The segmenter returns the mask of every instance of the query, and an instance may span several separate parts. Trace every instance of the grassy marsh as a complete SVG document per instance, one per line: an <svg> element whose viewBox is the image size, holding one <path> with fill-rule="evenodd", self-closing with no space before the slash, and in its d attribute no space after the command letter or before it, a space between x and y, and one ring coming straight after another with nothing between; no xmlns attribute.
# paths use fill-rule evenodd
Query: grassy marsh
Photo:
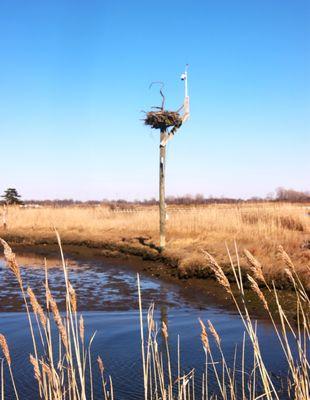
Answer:
<svg viewBox="0 0 310 400"><path fill-rule="evenodd" d="M283 261L278 255L278 246L282 245L292 258L306 288L310 289L310 276L306 266L310 260L310 245L309 241L310 225L309 206L286 203L246 203L244 204L221 204L191 207L168 206L167 243L165 251L160 254L157 249L158 241L158 211L156 207L136 207L126 210L113 210L108 207L60 207L26 208L10 207L8 214L8 228L0 234L12 242L19 241L38 243L55 243L54 227L60 232L64 244L74 244L100 248L105 255L114 255L119 253L135 254L146 258L163 261L177 267L179 277L207 277L214 274L200 250L206 250L215 257L223 268L227 268L229 279L235 279L229 268L230 261L227 252L227 247L233 254L237 242L242 271L248 272L249 263L244 253L244 248L259 259L267 281L275 280L279 288L290 284L284 271Z"/></svg>

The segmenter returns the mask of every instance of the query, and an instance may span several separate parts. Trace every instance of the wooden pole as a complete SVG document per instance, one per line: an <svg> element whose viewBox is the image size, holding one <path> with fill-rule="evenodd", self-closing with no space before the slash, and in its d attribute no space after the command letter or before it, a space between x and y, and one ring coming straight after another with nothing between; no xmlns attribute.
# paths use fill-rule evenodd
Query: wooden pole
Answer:
<svg viewBox="0 0 310 400"><path fill-rule="evenodd" d="M166 230L166 216L165 193L165 175L166 153L166 146L160 145L159 181L159 213L160 219L159 217L160 237L160 247L162 251L165 248ZM161 130L160 137L160 143L162 143L166 137L167 134L165 130Z"/></svg>

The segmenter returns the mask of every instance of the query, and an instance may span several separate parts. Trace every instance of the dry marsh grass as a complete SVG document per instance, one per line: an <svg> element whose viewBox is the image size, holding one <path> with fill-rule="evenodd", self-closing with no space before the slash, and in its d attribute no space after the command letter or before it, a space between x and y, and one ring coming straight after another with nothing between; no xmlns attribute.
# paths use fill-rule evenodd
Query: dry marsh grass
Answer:
<svg viewBox="0 0 310 400"><path fill-rule="evenodd" d="M309 206L285 203L245 203L247 204L227 205L223 204L191 207L168 206L167 237L166 250L162 256L178 266L180 275L185 277L190 275L209 276L210 269L201 253L200 248L206 249L224 266L230 263L226 248L233 250L237 242L242 266L249 264L243 254L244 248L259 257L267 280L276 278L280 281L287 281L282 260L277 254L278 245L282 245L290 255L303 276L304 282L308 289L310 282L309 272L305 267L310 261L309 235L310 231ZM158 254L151 244L158 244L158 211L156 207L144 207L128 210L112 210L108 207L77 207L72 206L60 208L46 207L39 209L11 207L8 214L8 230L2 233L8 238L21 237L37 240L54 240L53 227L57 228L61 235L64 243L81 243L103 245L111 244L115 251L119 248L126 252L126 247L132 251L157 258Z"/></svg>
<svg viewBox="0 0 310 400"><path fill-rule="evenodd" d="M219 283L230 297L236 308L244 328L242 347L239 351L241 358L241 368L236 365L236 353L233 360L225 355L221 338L212 322L199 320L201 327L201 342L205 355L205 365L200 388L195 381L195 368L182 373L180 341L177 347L177 367L172 362L168 328L164 321L160 327L154 317L154 304L151 305L145 318L142 309L142 299L138 275L138 290L142 364L139 377L143 380L144 394L140 396L146 400L214 400L218 399L229 400L280 400L284 398L295 400L308 400L310 392L310 367L308 357L310 334L310 322L309 317L310 301L294 264L286 252L281 247L280 251L286 266L286 273L292 281L296 297L296 326L292 326L280 303L277 290L269 288L277 307L277 322L269 305L256 280L248 275L246 279L265 309L275 334L280 342L279 351L286 361L287 372L280 386L276 384L275 377L267 368L257 332L257 322L253 320L247 307L244 292L244 280L238 263L234 263L231 258L231 272L235 275L241 302L237 300L223 269L209 253L204 252L204 256L210 264ZM33 348L29 359L40 400L81 400L94 399L93 373L100 373L102 392L101 399L114 400L114 390L111 376L106 376L104 363L100 356L97 357L97 369L92 360L92 344L94 335L86 343L83 317L78 313L76 292L71 285L59 237L57 233L59 243L66 288L66 312L61 314L49 289L47 268L45 282L46 304L39 304L33 291L28 286L27 295L19 270L19 265L8 244L0 238L8 267L17 279L25 302ZM7 398L5 391L8 383L5 379L4 368L8 368L11 382L16 399L22 399L24 394L17 391L14 377L16 369L15 360L11 358L7 338L0 333L0 348L3 354L0 377L1 399ZM248 253L254 274L260 279L265 279L258 260ZM245 365L245 354L251 352L252 365ZM210 390L210 377L215 381L216 389ZM52 335L56 331L58 335Z"/></svg>

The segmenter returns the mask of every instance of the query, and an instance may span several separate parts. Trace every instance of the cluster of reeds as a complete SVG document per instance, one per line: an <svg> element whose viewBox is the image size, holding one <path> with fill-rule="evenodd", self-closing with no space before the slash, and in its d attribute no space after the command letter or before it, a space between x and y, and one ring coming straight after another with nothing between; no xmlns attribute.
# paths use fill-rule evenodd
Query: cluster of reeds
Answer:
<svg viewBox="0 0 310 400"><path fill-rule="evenodd" d="M241 369L236 366L237 355L235 352L233 365L229 365L223 350L221 338L211 321L204 322L200 319L202 344L205 354L205 370L202 377L202 385L199 396L202 400L217 399L230 400L245 399L252 400L257 399L280 400L284 398L299 400L308 400L310 396L310 367L308 359L309 353L308 349L310 337L310 300L291 260L281 246L279 252L287 267L285 271L291 280L296 292L296 310L297 320L295 326L290 322L280 303L276 287L269 288L263 275L261 265L249 251L244 252L250 266L252 275L246 275L252 289L265 308L280 344L279 349L284 357L287 367L287 375L283 384L277 385L272 374L266 367L257 332L257 323L251 316L248 310L246 299L246 294L238 254L236 264L232 261L233 257L229 254L232 272L237 283L237 294L232 288L223 270L213 257L209 253L204 252L208 262L215 275L218 282L229 295L235 305L244 327L244 332L241 351ZM177 349L177 369L174 373L171 366L167 327L164 322L161 329L164 346L161 350L158 341L158 335L160 331L154 320L154 305L150 307L147 316L147 337L144 336L142 320L141 295L139 291L140 307L141 337L144 382L144 400L152 399L183 400L195 400L197 391L194 369L181 374L180 356L181 354L179 338ZM263 282L274 296L272 300L267 301L266 297L260 287ZM251 366L245 364L246 352L251 354L254 362ZM217 388L211 391L209 386L211 374ZM270 301L276 305L276 310L271 311ZM211 340L216 348L216 352L211 344ZM162 361L165 355L167 360Z"/></svg>
<svg viewBox="0 0 310 400"><path fill-rule="evenodd" d="M65 313L60 313L57 303L50 291L47 268L45 264L45 283L46 303L41 305L31 287L25 289L18 264L14 254L9 246L4 240L0 239L4 249L4 255L8 266L18 281L27 313L33 348L33 353L29 357L29 362L33 369L33 374L37 384L37 398L48 400L79 400L94 399L93 382L93 373L91 353L91 347L94 334L87 344L85 339L84 322L83 317L78 315L76 293L69 280L66 263L63 254L60 239L57 232L57 237L60 247L66 290L66 309ZM15 382L13 370L14 362L11 356L5 335L0 334L0 345L9 370L16 399L23 399L23 395L18 393ZM99 356L97 360L102 383L102 393L105 400L113 400L113 387L110 378L106 379L102 360ZM3 372L4 366L2 360L1 367L1 400L6 398Z"/></svg>
<svg viewBox="0 0 310 400"><path fill-rule="evenodd" d="M222 268L208 251L203 253L218 282L231 298L238 312L244 327L244 332L241 351L241 367L237 366L237 354L235 354L232 365L224 353L222 339L211 321L200 321L202 346L205 354L205 367L202 376L202 385L198 387L195 381L195 369L183 372L181 364L181 351L179 337L177 347L177 367L171 362L168 327L164 322L159 327L154 316L154 304L149 307L146 317L146 327L144 321L139 276L137 277L138 285L142 365L144 388L144 400L193 400L198 399L207 400L219 399L228 400L288 399L305 400L310 399L310 367L308 358L310 334L310 300L293 263L281 246L279 252L286 267L285 272L291 281L296 293L296 321L293 325L281 306L276 288L267 285L260 262L248 251L244 251L252 272L246 278L251 288L266 311L280 344L279 348L286 361L287 367L287 375L281 387L277 385L271 372L267 369L257 333L257 324L248 311L244 278L241 270L237 247L234 263L232 255L228 252L232 270L237 284L237 292L233 290ZM45 286L46 296L45 311L39 303L31 288L24 289L19 267L14 254L6 242L1 240L8 265L18 280L26 307L33 344L33 354L29 357L38 386L38 397L45 400L79 400L94 399L93 376L93 364L91 354L91 346L94 335L86 345L83 318L78 316L76 295L69 279L59 237L57 233L66 285L66 312L62 315L49 289L47 269ZM103 360L98 356L97 361L102 383L102 397L106 400L114 398L111 377L105 378ZM15 385L13 370L14 362L11 358L6 338L0 333L0 346L9 370L16 398L20 398ZM1 400L5 399L4 376L4 363L2 359L1 366ZM276 308L276 313L260 287L264 283ZM246 365L245 358L249 351L253 361L252 366ZM34 322L37 326L38 336L33 328ZM57 335L53 335L52 329L56 329ZM210 381L214 384L211 390Z"/></svg>

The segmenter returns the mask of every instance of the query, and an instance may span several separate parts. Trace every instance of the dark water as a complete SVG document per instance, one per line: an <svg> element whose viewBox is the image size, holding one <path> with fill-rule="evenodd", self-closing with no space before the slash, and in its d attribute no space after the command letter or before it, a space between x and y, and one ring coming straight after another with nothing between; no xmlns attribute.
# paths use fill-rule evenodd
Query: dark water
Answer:
<svg viewBox="0 0 310 400"><path fill-rule="evenodd" d="M88 337L96 331L92 354L95 360L99 354L104 361L107 373L112 375L116 398L122 400L141 399L143 394L142 368L140 350L139 321L137 310L137 296L136 271L123 265L115 266L104 261L86 262L69 262L70 279L77 292L80 309L83 313ZM182 371L187 372L194 367L198 387L204 365L204 353L201 346L198 317L205 321L210 319L220 334L228 363L232 366L235 350L237 345L237 364L239 363L244 329L240 320L236 314L209 304L207 294L198 290L186 289L180 285L161 281L140 273L143 301L146 309L153 300L156 304L156 320L160 323L164 320L168 326L172 358L172 364L176 364L177 335L180 335L182 355ZM22 311L22 305L17 285L10 271L0 262L0 331L7 337L10 348L18 387L23 393L22 400L36 399L33 373L28 361L32 347L26 317ZM287 370L276 339L270 326L265 321L259 321L258 330L267 368L273 371L275 382L280 383L279 377L286 375ZM25 284L29 284L43 302L42 287L44 280L44 270L41 266L41 260L23 260L22 276ZM63 295L63 273L56 261L51 261L49 269L49 282L52 293L58 298ZM100 399L98 374L95 366L95 399ZM249 349L246 356L249 368L252 363L252 356ZM214 377L210 375L210 389L215 388ZM13 398L9 384L7 388L8 399ZM214 345L215 358L219 358Z"/></svg>

